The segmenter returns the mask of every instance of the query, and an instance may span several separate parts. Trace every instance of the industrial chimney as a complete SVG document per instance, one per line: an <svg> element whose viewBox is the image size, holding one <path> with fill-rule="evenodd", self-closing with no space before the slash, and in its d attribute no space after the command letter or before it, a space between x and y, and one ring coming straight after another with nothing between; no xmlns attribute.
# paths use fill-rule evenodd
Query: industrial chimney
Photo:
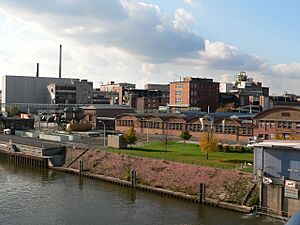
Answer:
<svg viewBox="0 0 300 225"><path fill-rule="evenodd" d="M61 78L62 63L62 45L60 45L59 60L59 78Z"/></svg>
<svg viewBox="0 0 300 225"><path fill-rule="evenodd" d="M37 63L36 73L36 77L39 77L39 63Z"/></svg>

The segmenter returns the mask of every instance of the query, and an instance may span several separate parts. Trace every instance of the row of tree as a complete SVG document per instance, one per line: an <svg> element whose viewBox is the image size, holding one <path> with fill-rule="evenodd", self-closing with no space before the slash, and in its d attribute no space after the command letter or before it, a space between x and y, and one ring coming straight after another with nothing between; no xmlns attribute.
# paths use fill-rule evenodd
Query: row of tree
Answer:
<svg viewBox="0 0 300 225"><path fill-rule="evenodd" d="M199 146L200 150L206 153L206 159L208 159L208 156L209 152L216 151L218 148L218 140L214 137L212 132L206 132L200 137L199 142ZM132 127L125 132L123 137L124 137L125 142L132 147L132 145L136 144L137 140L137 135L135 129ZM190 140L192 136L189 132L190 131L185 130L184 132L183 130L180 136L183 140L185 144L186 142L186 141Z"/></svg>

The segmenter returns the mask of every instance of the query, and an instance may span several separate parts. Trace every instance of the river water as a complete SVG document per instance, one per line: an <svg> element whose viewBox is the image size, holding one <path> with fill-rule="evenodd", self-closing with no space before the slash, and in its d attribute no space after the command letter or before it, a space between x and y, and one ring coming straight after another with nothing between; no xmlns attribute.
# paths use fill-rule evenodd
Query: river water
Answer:
<svg viewBox="0 0 300 225"><path fill-rule="evenodd" d="M131 189L87 179L80 180L79 177L71 175L48 170L31 170L14 166L10 164L0 161L0 225L108 225L112 224L121 225L232 225L282 225L281 222L267 218L258 217L254 215L247 215L217 208L205 206L170 198L158 196L153 194L133 191Z"/></svg>

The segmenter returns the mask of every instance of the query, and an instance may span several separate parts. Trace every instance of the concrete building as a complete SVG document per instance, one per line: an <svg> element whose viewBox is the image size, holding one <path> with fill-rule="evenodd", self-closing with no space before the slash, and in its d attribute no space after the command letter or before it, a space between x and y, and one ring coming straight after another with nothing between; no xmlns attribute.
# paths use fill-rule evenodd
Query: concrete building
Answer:
<svg viewBox="0 0 300 225"><path fill-rule="evenodd" d="M57 85L58 89L64 86L76 86L76 104L85 104L92 103L92 89L93 91L92 83L85 80L80 81L79 79L63 78L41 77L15 76L6 75L2 77L2 111L4 111L6 106L17 103L18 104L52 104L53 96L50 95L51 91L51 86L49 93L48 85ZM56 90L59 92L64 90Z"/></svg>
<svg viewBox="0 0 300 225"><path fill-rule="evenodd" d="M290 139L288 138L296 139L300 138L300 109L293 108L289 107L277 107L279 108L274 108L266 110L258 114L254 117L254 121L255 127L254 132L254 136L260 139L266 139L264 140L272 139Z"/></svg>
<svg viewBox="0 0 300 225"><path fill-rule="evenodd" d="M246 73L242 71L235 76L235 81L232 83L226 83L220 84L220 93L224 93L234 95L238 100L238 106L242 112L259 112L267 109L270 107L269 102L269 87L263 87L261 82L256 82L251 78L248 77ZM221 94L221 106L223 100Z"/></svg>
<svg viewBox="0 0 300 225"><path fill-rule="evenodd" d="M157 90L165 93L169 93L170 89L170 85L168 84L145 84L144 87L145 90Z"/></svg>
<svg viewBox="0 0 300 225"><path fill-rule="evenodd" d="M136 87L136 85L135 84L127 83L116 83L113 81L112 81L108 84L100 85L100 91L102 92L115 93L118 95L118 99L115 100L116 104L122 105L127 103L128 102L128 98L127 100L124 95L125 95L125 91L129 89L135 89Z"/></svg>
<svg viewBox="0 0 300 225"><path fill-rule="evenodd" d="M128 101L127 105L132 108L136 109L137 112L145 112L156 111L158 110L160 106L165 106L168 104L169 100L169 92L164 92L159 90L145 89L129 89L127 90L126 90L124 95L126 100L127 99L129 100Z"/></svg>
<svg viewBox="0 0 300 225"><path fill-rule="evenodd" d="M50 84L47 86L49 93L51 102L49 103L54 104L76 104L77 100L77 89L75 85L64 85L54 84Z"/></svg>
<svg viewBox="0 0 300 225"><path fill-rule="evenodd" d="M290 216L299 211L300 207L299 191L300 185L300 141L265 141L254 145L254 172L256 176L256 179L259 185L260 193L260 207L266 207L270 213L271 212L280 216Z"/></svg>
<svg viewBox="0 0 300 225"><path fill-rule="evenodd" d="M198 108L203 111L209 110L212 112L216 111L219 107L219 83L213 81L213 79L185 77L182 81L176 81L170 83L170 100L169 106L175 110L181 109Z"/></svg>

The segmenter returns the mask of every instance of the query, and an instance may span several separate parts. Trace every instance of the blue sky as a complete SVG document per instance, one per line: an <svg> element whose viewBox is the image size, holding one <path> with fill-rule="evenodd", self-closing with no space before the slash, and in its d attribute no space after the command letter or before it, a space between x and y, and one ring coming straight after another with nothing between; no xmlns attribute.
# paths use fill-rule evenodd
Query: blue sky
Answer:
<svg viewBox="0 0 300 225"><path fill-rule="evenodd" d="M88 78L93 81L96 88L101 82L105 83L111 80L133 82L137 83L139 87L148 82L168 82L187 75L203 77L211 77L220 82L230 82L238 71L245 70L253 78L271 87L271 93L282 94L284 90L300 94L298 87L300 76L300 61L299 56L300 48L298 44L300 15L297 11L300 7L300 2L295 0L254 0L248 1L228 0L224 1L218 0L143 0L139 1L129 0L112 0L108 1L92 0L55 0L51 1L41 0L0 0L0 74L35 75L35 62L40 62L41 76L56 76L58 70L57 66L58 50L59 43L64 45L63 76L68 77Z"/></svg>

